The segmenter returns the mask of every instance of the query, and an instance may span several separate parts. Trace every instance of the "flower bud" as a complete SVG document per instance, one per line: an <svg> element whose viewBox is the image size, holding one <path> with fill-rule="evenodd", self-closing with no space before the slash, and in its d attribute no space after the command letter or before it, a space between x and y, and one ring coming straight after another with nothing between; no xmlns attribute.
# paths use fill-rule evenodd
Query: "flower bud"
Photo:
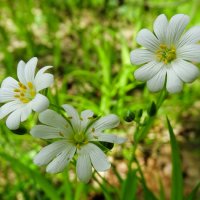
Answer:
<svg viewBox="0 0 200 200"><path fill-rule="evenodd" d="M129 110L129 112L128 110L125 116L124 115L124 120L127 122L132 122L135 118L135 116L134 112L133 112Z"/></svg>
<svg viewBox="0 0 200 200"><path fill-rule="evenodd" d="M154 101L152 101L151 105L147 111L149 116L154 116L156 114L157 110L157 109L156 105Z"/></svg>

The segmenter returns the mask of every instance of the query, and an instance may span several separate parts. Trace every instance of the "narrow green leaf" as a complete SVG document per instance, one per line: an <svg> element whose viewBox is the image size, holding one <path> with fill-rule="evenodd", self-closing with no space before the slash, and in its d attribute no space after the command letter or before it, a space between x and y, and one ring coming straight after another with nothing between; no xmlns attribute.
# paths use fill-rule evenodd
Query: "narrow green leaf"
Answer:
<svg viewBox="0 0 200 200"><path fill-rule="evenodd" d="M170 136L170 140L172 155L172 183L171 196L171 200L183 200L183 181L181 169L181 164L179 148L177 142L172 128L170 122L168 118L167 119L168 128Z"/></svg>
<svg viewBox="0 0 200 200"><path fill-rule="evenodd" d="M82 196L83 198L83 193L86 193L86 191L84 191L85 187L85 184L80 182L81 183L78 183L77 187L76 187L74 200L80 200L81 198Z"/></svg>
<svg viewBox="0 0 200 200"><path fill-rule="evenodd" d="M199 182L189 195L184 199L187 200L197 200L197 193L200 187L200 182Z"/></svg>
<svg viewBox="0 0 200 200"><path fill-rule="evenodd" d="M143 187L145 200L158 200L151 190L145 185L143 183Z"/></svg>
<svg viewBox="0 0 200 200"><path fill-rule="evenodd" d="M127 177L123 184L122 191L122 200L135 200L136 198L136 194L138 182L138 179L136 175L136 170L132 170L128 172Z"/></svg>
<svg viewBox="0 0 200 200"><path fill-rule="evenodd" d="M159 192L160 196L159 194L159 200L165 200L166 199L165 196L165 192L162 181L160 178L159 183L160 187Z"/></svg>
<svg viewBox="0 0 200 200"><path fill-rule="evenodd" d="M31 169L25 165L17 159L12 157L9 155L2 152L0 152L0 156L7 161L11 163L12 167L12 169L18 172L18 171L24 173L22 174L26 174L31 178L35 179L35 181L41 188L45 193L48 198L52 200L58 200L60 199L58 195L57 194L56 190L54 188L42 175L35 171Z"/></svg>

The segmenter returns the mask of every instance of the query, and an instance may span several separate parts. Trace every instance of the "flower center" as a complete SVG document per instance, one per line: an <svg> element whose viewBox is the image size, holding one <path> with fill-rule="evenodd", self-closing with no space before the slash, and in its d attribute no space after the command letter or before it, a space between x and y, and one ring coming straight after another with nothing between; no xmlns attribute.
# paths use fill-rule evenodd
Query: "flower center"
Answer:
<svg viewBox="0 0 200 200"><path fill-rule="evenodd" d="M167 45L163 44L161 44L159 49L156 52L156 56L158 60L158 61L163 62L166 64L167 64L174 60L175 58L176 60L176 51L175 47L167 47Z"/></svg>
<svg viewBox="0 0 200 200"><path fill-rule="evenodd" d="M29 102L35 97L36 93L36 91L34 85L30 82L27 83L27 86L26 86L20 82L19 83L18 82L19 88L14 89L14 97L18 99L23 103L24 103L24 104Z"/></svg>
<svg viewBox="0 0 200 200"><path fill-rule="evenodd" d="M75 133L73 140L74 138L74 142L77 148L79 148L81 145L86 144L87 144L88 140L87 142L87 136L86 138L85 134L81 133L77 133L76 135Z"/></svg>

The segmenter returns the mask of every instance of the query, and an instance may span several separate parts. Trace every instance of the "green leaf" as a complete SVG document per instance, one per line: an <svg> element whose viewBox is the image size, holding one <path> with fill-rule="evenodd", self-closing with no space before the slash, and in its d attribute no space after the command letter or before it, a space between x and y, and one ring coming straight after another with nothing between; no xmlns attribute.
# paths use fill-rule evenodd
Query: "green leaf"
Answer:
<svg viewBox="0 0 200 200"><path fill-rule="evenodd" d="M151 190L145 185L143 183L143 187L145 200L158 200Z"/></svg>
<svg viewBox="0 0 200 200"><path fill-rule="evenodd" d="M12 169L16 171L17 172L21 172L26 175L33 179L35 179L35 181L41 188L49 198L49 199L54 200L58 200L60 199L58 195L57 194L56 190L47 180L47 179L37 172L31 169L27 166L25 165L17 159L12 157L9 155L2 152L0 152L0 156L7 161L12 164Z"/></svg>
<svg viewBox="0 0 200 200"><path fill-rule="evenodd" d="M138 177L137 179L136 172L138 171L134 170L132 170L128 172L127 177L123 184L122 191L122 200L135 200L136 198L136 194L138 182Z"/></svg>
<svg viewBox="0 0 200 200"><path fill-rule="evenodd" d="M183 200L183 181L181 168L181 164L179 148L177 142L172 128L170 122L168 118L167 117L168 131L169 129L170 138L170 142L172 154L172 183L171 196L171 200Z"/></svg>
<svg viewBox="0 0 200 200"><path fill-rule="evenodd" d="M197 200L197 199L196 196L197 198L197 193L200 187L200 182L199 182L189 195L184 199L187 200Z"/></svg>

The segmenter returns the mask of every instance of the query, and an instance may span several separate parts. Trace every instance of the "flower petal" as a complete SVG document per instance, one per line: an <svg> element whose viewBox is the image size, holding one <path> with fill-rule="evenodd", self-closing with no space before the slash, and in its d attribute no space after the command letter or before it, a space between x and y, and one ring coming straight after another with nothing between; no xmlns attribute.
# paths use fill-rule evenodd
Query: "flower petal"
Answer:
<svg viewBox="0 0 200 200"><path fill-rule="evenodd" d="M40 76L40 77L35 80L36 91L38 92L44 89L49 87L53 84L54 78L52 74L46 73Z"/></svg>
<svg viewBox="0 0 200 200"><path fill-rule="evenodd" d="M42 123L56 128L63 129L65 130L69 125L69 124L61 115L56 112L52 110L48 109L49 110L46 110L39 114L39 121L42 122Z"/></svg>
<svg viewBox="0 0 200 200"><path fill-rule="evenodd" d="M160 71L163 66L163 63L154 61L150 62L144 65L138 69L134 72L135 79L142 81L147 81L151 79L153 77Z"/></svg>
<svg viewBox="0 0 200 200"><path fill-rule="evenodd" d="M125 142L126 140L126 138L119 137L115 135L102 133L99 133L95 136L97 137L95 137L89 141L99 141L112 143L121 144Z"/></svg>
<svg viewBox="0 0 200 200"><path fill-rule="evenodd" d="M43 148L42 149L34 158L34 163L39 166L45 165L47 164L54 158L58 155L65 150L68 145L68 143L64 140L60 140L62 141L57 141Z"/></svg>
<svg viewBox="0 0 200 200"><path fill-rule="evenodd" d="M70 105L66 104L62 105L62 106L65 111L66 111L69 118L72 124L73 128L75 132L79 132L79 131L81 127L80 128L81 122L81 121L78 113L74 107Z"/></svg>
<svg viewBox="0 0 200 200"><path fill-rule="evenodd" d="M172 64L173 69L176 73L179 78L183 81L189 83L194 81L199 75L199 69L194 65L193 64L183 60L179 59L177 60L175 60Z"/></svg>
<svg viewBox="0 0 200 200"><path fill-rule="evenodd" d="M181 91L182 89L183 84L182 82L173 69L174 68L168 68L167 71L167 85L166 85L168 92L172 93L176 93Z"/></svg>
<svg viewBox="0 0 200 200"><path fill-rule="evenodd" d="M49 101L46 96L42 95L38 93L35 97L31 102L31 106L33 110L37 112L41 112L47 109L49 105Z"/></svg>
<svg viewBox="0 0 200 200"><path fill-rule="evenodd" d="M89 154L93 167L98 171L104 171L109 169L111 165L110 164L107 160L106 156L102 150L98 147L95 145L91 143L88 144L83 147L83 149L84 147Z"/></svg>
<svg viewBox="0 0 200 200"><path fill-rule="evenodd" d="M130 60L132 64L134 64L138 65L146 63L152 61L155 57L155 56L151 51L144 49L137 49L132 51L131 50L130 56Z"/></svg>
<svg viewBox="0 0 200 200"><path fill-rule="evenodd" d="M51 66L46 66L42 68L37 72L34 82L36 87L37 92L43 89L47 88L53 84L54 79L52 74L48 73L43 73L47 70L53 67Z"/></svg>
<svg viewBox="0 0 200 200"><path fill-rule="evenodd" d="M26 65L24 61L21 60L18 64L17 69L17 74L19 81L25 85L27 84L25 76L25 65Z"/></svg>
<svg viewBox="0 0 200 200"><path fill-rule="evenodd" d="M142 29L138 34L136 38L137 43L143 46L149 50L150 51L154 52L158 49L159 45L159 41L158 40L152 32L147 29Z"/></svg>
<svg viewBox="0 0 200 200"><path fill-rule="evenodd" d="M11 77L6 77L8 78L4 79L1 85L2 89L3 88L13 89L18 88L18 83L15 79Z"/></svg>
<svg viewBox="0 0 200 200"><path fill-rule="evenodd" d="M200 41L200 26L195 26L191 28L190 28L181 38L178 44L178 47L181 47L185 45L188 45L196 43L199 41Z"/></svg>
<svg viewBox="0 0 200 200"><path fill-rule="evenodd" d="M22 107L23 105L18 101L13 101L8 103L7 103L0 107L0 119L2 119L10 113Z"/></svg>
<svg viewBox="0 0 200 200"><path fill-rule="evenodd" d="M37 125L35 126L31 129L30 133L33 137L45 139L59 138L63 138L62 134L59 128L52 127L44 125Z"/></svg>
<svg viewBox="0 0 200 200"><path fill-rule="evenodd" d="M147 81L147 85L148 89L152 92L156 92L162 89L164 85L166 74L166 69L164 66L154 77Z"/></svg>
<svg viewBox="0 0 200 200"><path fill-rule="evenodd" d="M168 25L168 21L165 15L164 14L160 14L162 15L159 15L156 19L154 23L154 30L155 34L161 43L163 43L166 39L166 34Z"/></svg>
<svg viewBox="0 0 200 200"><path fill-rule="evenodd" d="M24 105L21 111L21 122L25 121L30 115L32 111L30 104L26 104L25 107Z"/></svg>
<svg viewBox="0 0 200 200"><path fill-rule="evenodd" d="M18 129L20 124L21 118L21 109L18 109L16 110L9 115L6 121L6 124L9 129L14 130Z"/></svg>
<svg viewBox="0 0 200 200"><path fill-rule="evenodd" d="M27 63L26 63L24 71L25 76L26 80L26 82L30 82L33 83L34 81L35 71L38 60L36 57L31 58Z"/></svg>
<svg viewBox="0 0 200 200"><path fill-rule="evenodd" d="M65 150L61 151L63 152L57 156L54 160L49 163L46 169L47 172L52 173L58 173L63 171L64 169L68 164L73 157L75 153L76 149L76 147L72 145L69 142L68 145L67 145Z"/></svg>
<svg viewBox="0 0 200 200"><path fill-rule="evenodd" d="M13 90L5 88L0 88L0 103L2 103L15 100L16 98L15 99Z"/></svg>
<svg viewBox="0 0 200 200"><path fill-rule="evenodd" d="M94 114L91 110L85 110L81 112L81 130L84 130L87 126L88 124L91 120Z"/></svg>
<svg viewBox="0 0 200 200"><path fill-rule="evenodd" d="M85 154L82 154L80 153L77 160L76 169L77 175L80 180L81 181L87 183L88 183L91 178L92 174L92 168L91 161L89 155Z"/></svg>
<svg viewBox="0 0 200 200"><path fill-rule="evenodd" d="M185 28L189 22L189 20L190 20L188 16L183 14L177 14L175 15L170 19L167 31L167 44L170 45L174 44L178 44L178 42Z"/></svg>
<svg viewBox="0 0 200 200"><path fill-rule="evenodd" d="M200 62L200 45L196 44L191 44L193 45L182 46L182 47L177 49L177 57L184 60L195 62Z"/></svg>
<svg viewBox="0 0 200 200"><path fill-rule="evenodd" d="M106 129L110 129L115 127L119 125L120 121L118 117L119 116L117 116L113 114L110 114L104 117L102 117L95 122L93 123L88 132L92 130L93 128L95 132L96 133L97 133L101 132Z"/></svg>

